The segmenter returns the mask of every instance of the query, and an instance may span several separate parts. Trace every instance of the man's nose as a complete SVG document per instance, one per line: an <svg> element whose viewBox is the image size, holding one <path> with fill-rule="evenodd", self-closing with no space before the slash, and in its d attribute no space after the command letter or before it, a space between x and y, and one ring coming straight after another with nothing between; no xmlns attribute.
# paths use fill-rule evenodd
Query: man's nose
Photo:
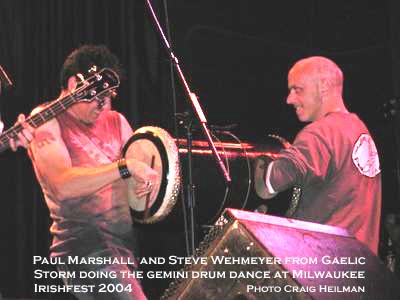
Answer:
<svg viewBox="0 0 400 300"><path fill-rule="evenodd" d="M294 95L292 92L289 92L288 97L287 95L286 103L290 105L290 104L294 104L295 100L295 96Z"/></svg>

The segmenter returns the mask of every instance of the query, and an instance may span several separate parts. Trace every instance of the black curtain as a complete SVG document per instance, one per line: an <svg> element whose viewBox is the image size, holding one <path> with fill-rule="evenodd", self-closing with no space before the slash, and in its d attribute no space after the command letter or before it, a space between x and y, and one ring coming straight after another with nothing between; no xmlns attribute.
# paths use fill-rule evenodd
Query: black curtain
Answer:
<svg viewBox="0 0 400 300"><path fill-rule="evenodd" d="M135 129L147 123L170 128L170 106L164 81L169 82L168 60L159 45L158 37L153 29L144 1L132 0L107 1L109 0L67 1L41 0L37 1L21 0L2 0L0 4L0 63L9 73L15 84L13 90L3 92L1 97L2 107L1 114L7 128L13 125L19 113L29 114L32 109L40 103L53 99L59 95L59 71L66 56L75 48L83 44L105 44L119 57L126 73L125 79L122 83L113 107L125 115ZM3 296L24 297L41 296L33 293L33 270L38 267L32 264L33 255L47 256L50 239L48 231L51 224L47 208L44 203L41 191L34 177L32 167L25 150L21 149L16 154L10 151L4 152L0 158L1 181L0 186L1 203L0 216L1 223L0 262L0 292ZM153 0L156 10L163 21L163 6Z"/></svg>
<svg viewBox="0 0 400 300"><path fill-rule="evenodd" d="M277 133L291 140L303 125L297 122L292 109L285 104L287 71L298 58L310 55L325 55L334 59L343 69L345 76L344 98L350 110L358 113L368 126L377 144L383 167L383 214L399 211L398 173L396 169L396 153L393 149L394 138L390 123L383 119L382 104L399 93L399 5L396 0L298 1L234 1L226 0L182 1L152 0L164 26L167 2L174 49L193 90L199 97L209 121L219 125L239 123L235 133L245 141L264 143L267 133ZM59 70L66 55L81 44L106 44L120 59L126 70L126 78L122 83L114 107L125 115L134 128L149 124L162 127L173 133L173 111L171 81L169 61L151 21L144 0L0 0L0 63L10 74L16 86L1 95L1 115L7 128L14 123L19 112L27 114L40 103L56 98L59 92ZM57 296L49 294L41 295L33 292L34 283L32 257L36 255L47 256L50 239L48 231L50 224L48 212L25 150L21 149L15 154L10 151L0 154L0 286L2 296L48 298ZM170 248L174 255L185 253L182 235L165 235L162 226L152 230L144 230L154 249L143 255L160 256L159 251ZM166 280L143 282L151 299L156 299L167 284ZM188 107L178 83L178 110ZM214 201L216 195L211 195L198 201Z"/></svg>

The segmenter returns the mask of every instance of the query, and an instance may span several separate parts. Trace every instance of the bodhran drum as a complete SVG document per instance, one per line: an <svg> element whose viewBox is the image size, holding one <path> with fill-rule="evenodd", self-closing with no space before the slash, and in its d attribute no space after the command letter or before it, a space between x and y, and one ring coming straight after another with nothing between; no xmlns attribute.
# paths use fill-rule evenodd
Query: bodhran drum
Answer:
<svg viewBox="0 0 400 300"><path fill-rule="evenodd" d="M273 160L283 145L275 139L270 138L264 145L257 145L243 142L230 132L224 131L212 134L215 145L232 179L230 186L226 185L220 173L207 141L194 139L192 143L192 174L195 191L195 210L197 221L200 225L210 225L217 219L224 209L230 207L240 209L256 210L278 215L284 215L289 207L291 198L290 192L282 193L267 202L256 195L253 186L253 176L256 159L262 157L267 160ZM183 204L177 205L177 202L182 200L181 190L181 181L185 180L185 185L183 191L187 189L188 170L187 165L187 141L183 139L174 139L166 130L156 127L148 126L137 129L123 148L122 155L126 158L135 158L151 166L159 174L159 179L152 187L157 190L153 199L138 199L134 192L134 183L133 179L128 179L128 199L134 221L145 224L156 223L166 219L166 224L179 224L183 216Z"/></svg>
<svg viewBox="0 0 400 300"><path fill-rule="evenodd" d="M139 128L127 142L122 151L122 156L126 158L133 158L137 159L153 168L158 173L158 181L154 183L152 188L156 190L153 198L148 197L138 198L134 192L134 181L131 179L127 180L128 188L128 201L131 209L133 220L140 223L154 223L163 220L170 212L176 203L180 188L181 177L180 176L180 167L178 149L174 140L166 130L156 127L149 126Z"/></svg>

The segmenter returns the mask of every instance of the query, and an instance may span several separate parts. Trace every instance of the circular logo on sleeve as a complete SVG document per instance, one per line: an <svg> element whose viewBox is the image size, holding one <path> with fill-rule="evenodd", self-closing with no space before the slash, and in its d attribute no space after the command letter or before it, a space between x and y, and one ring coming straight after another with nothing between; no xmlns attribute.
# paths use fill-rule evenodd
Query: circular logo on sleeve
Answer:
<svg viewBox="0 0 400 300"><path fill-rule="evenodd" d="M374 142L372 138L369 134L362 134L358 139L353 149L352 158L353 162L361 174L372 178L373 177L380 173L380 164L377 150Z"/></svg>

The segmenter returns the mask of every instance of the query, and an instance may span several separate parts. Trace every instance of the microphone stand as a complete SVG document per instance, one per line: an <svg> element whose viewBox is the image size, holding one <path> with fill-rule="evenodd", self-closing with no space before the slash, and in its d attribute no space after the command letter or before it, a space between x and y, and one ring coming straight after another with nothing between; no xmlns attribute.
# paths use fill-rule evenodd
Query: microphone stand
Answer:
<svg viewBox="0 0 400 300"><path fill-rule="evenodd" d="M187 242L190 246L189 245L188 253L193 255L194 253L196 242L195 232L196 216L195 190L195 186L193 180L193 154L192 150L193 142L192 144L193 139L192 132L193 121L189 112L186 112L182 114L178 114L177 118L181 119L182 124L186 130L187 146L187 174L188 178L187 183L187 206L189 210L189 225L186 214L184 215L185 217L184 221L186 226L185 229L186 233L190 232L190 236L186 237ZM189 231L186 229L189 228Z"/></svg>
<svg viewBox="0 0 400 300"><path fill-rule="evenodd" d="M224 179L226 185L230 185L231 179L229 174L211 138L210 130L208 129L207 120L196 95L191 90L185 78L181 69L177 58L173 52L152 6L150 0L146 0L150 12L157 30L159 33L164 46L181 80L194 111L197 118L201 125L202 131L207 140L217 164L217 167ZM191 223L191 232L192 254L194 254L195 247L194 243L195 239L194 227L195 221L194 222L195 192L195 187L192 181L191 150L192 145L189 145L189 138L191 142L191 133L188 133L188 173L189 171L188 178L189 179L188 186L188 202L190 211ZM187 130L189 131L191 126L187 126Z"/></svg>

